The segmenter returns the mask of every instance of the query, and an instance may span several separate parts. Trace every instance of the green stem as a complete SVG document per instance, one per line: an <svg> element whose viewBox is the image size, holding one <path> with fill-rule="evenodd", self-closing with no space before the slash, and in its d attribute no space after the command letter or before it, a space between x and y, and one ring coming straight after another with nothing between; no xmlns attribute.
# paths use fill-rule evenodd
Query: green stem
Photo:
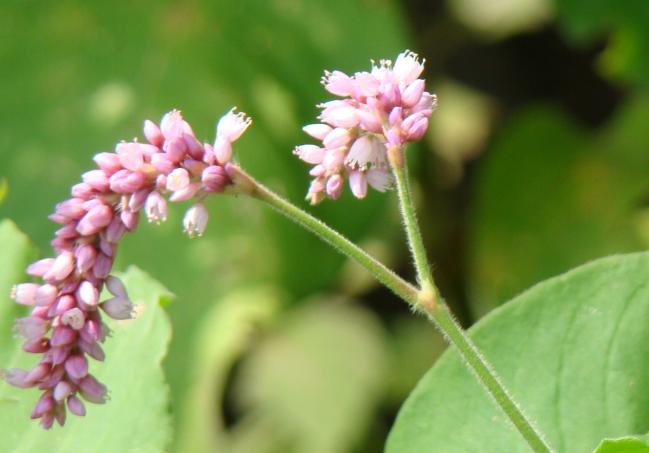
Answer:
<svg viewBox="0 0 649 453"><path fill-rule="evenodd" d="M387 287L403 300L416 303L418 291L415 287L401 278L383 264L345 237L324 223L286 200L258 182L238 167L233 165L228 167L228 172L234 181L237 192L241 192L263 201L271 206L285 216L301 225L368 270L376 279Z"/></svg>
<svg viewBox="0 0 649 453"><path fill-rule="evenodd" d="M534 451L540 453L552 453L552 449L545 441L543 435L537 430L515 402L495 373L492 367L482 355L470 338L453 317L447 305L440 296L433 279L420 231L417 222L409 184L404 149L397 147L389 147L388 156L396 182L400 207L410 247L421 288L416 304L417 309L424 312L458 350L465 363L476 376L478 380L508 417L514 426Z"/></svg>

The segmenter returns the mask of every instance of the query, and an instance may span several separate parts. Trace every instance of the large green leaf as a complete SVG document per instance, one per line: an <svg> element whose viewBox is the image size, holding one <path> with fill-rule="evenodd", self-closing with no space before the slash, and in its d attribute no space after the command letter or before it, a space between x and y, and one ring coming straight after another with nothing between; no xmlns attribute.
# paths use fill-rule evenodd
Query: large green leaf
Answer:
<svg viewBox="0 0 649 453"><path fill-rule="evenodd" d="M615 253L642 250L648 245L640 238L644 233L638 226L638 215L649 190L645 169L649 167L649 154L646 149L646 130L643 126L649 113L649 98L637 96L626 102L596 136L589 136L577 123L554 108L546 107L532 108L520 113L507 124L487 155L478 175L474 216L471 224L470 273L470 290L474 313L481 315L535 283L597 257Z"/></svg>
<svg viewBox="0 0 649 453"><path fill-rule="evenodd" d="M643 438L631 437L627 437L615 439L604 439L593 453L649 453L649 444L647 441L647 435Z"/></svg>
<svg viewBox="0 0 649 453"><path fill-rule="evenodd" d="M164 450L171 438L171 428L168 413L168 390L161 367L161 362L166 352L171 331L168 319L160 304L169 299L168 291L142 271L132 267L123 278L132 299L137 304L137 318L130 321L108 322L114 334L105 342L106 361L102 363L91 363L91 372L109 387L111 399L106 405L99 406L87 404L87 416L81 418L70 415L64 428L56 427L49 431L43 431L37 423L28 418L36 397L36 391L17 389L3 382L0 383L0 424L2 431L0 438L0 452L25 452L43 451L67 453L71 451L98 452L114 451L121 452L157 453ZM0 347L0 357L11 357L2 363L3 367L28 367L34 358L20 351L18 340L3 343ZM22 268L24 248L9 258ZM2 267L2 274L13 271L13 267ZM22 239L12 231L10 238ZM2 240L8 239L5 230Z"/></svg>
<svg viewBox="0 0 649 453"><path fill-rule="evenodd" d="M472 338L492 363L506 385L528 414L546 434L551 444L560 452L578 453L592 451L602 438L644 433L649 429L649 330L646 326L649 318L649 252L601 259L535 286L486 317L471 330ZM501 453L528 452L528 447L461 362L455 350L451 348L422 379L402 408L388 440L387 451L391 453L442 451L446 453L474 451Z"/></svg>

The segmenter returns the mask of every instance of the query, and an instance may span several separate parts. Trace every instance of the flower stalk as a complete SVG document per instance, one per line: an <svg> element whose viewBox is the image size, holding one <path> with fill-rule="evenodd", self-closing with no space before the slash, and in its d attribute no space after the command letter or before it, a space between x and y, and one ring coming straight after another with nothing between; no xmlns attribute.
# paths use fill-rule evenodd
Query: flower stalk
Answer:
<svg viewBox="0 0 649 453"><path fill-rule="evenodd" d="M423 312L429 319L457 349L465 364L475 375L482 386L504 412L514 426L535 453L549 453L554 450L548 445L543 436L526 416L502 383L491 366L453 316L448 306L440 296L434 281L416 216L416 212L411 194L404 146L389 146L387 153L395 180L401 213L418 280L421 287L414 305L417 310Z"/></svg>

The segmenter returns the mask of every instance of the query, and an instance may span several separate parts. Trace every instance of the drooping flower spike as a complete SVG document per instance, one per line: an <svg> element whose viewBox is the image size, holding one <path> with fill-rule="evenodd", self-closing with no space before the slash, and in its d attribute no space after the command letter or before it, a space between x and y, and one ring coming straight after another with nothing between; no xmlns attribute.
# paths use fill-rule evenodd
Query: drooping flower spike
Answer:
<svg viewBox="0 0 649 453"><path fill-rule="evenodd" d="M28 274L42 279L42 283L24 283L13 286L11 296L17 303L32 307L30 316L16 320L16 330L25 340L24 351L42 355L39 362L32 370L12 369L3 371L5 381L17 387L37 387L43 392L31 414L32 419L39 419L42 427L49 430L55 419L61 426L65 422L67 410L78 416L85 415L84 401L99 404L106 402L107 388L89 373L88 357L103 362L104 353L100 345L108 334L108 327L102 321L102 312L114 319L123 320L133 317L133 306L121 281L110 274L119 241L124 233L135 229L142 209L150 222L160 223L167 218L167 197L171 202L193 199L197 202L188 210L183 223L189 237L200 236L206 229L208 214L201 201L208 194L221 192L232 183L225 170L232 154L231 147L252 122L242 113L229 112L218 122L215 145L201 144L188 123L184 121L179 111L175 110L166 114L159 125L147 120L144 124L144 135L148 143L120 142L113 153L100 153L93 157L99 168L82 174L82 182L72 187L71 198L58 204L50 219L61 225L52 243L56 256L35 261L27 269ZM104 286L113 297L101 301L100 295Z"/></svg>
<svg viewBox="0 0 649 453"><path fill-rule="evenodd" d="M378 65L373 64L370 72L358 72L351 76L339 71L325 72L322 82L328 92L344 99L330 101L319 105L322 111L319 117L322 123L306 125L303 129L307 134L322 142L322 146L308 144L295 147L294 153L305 162L314 165L309 174L314 176L306 197L314 205L326 198L337 199L342 193L347 178L353 194L358 198L366 197L368 185L381 192L391 187L393 183L387 156L387 145L402 146L407 143L421 140L428 126L428 119L437 104L436 96L425 91L425 81L419 78L424 68L424 62L419 60L417 54L406 50L398 56L394 64L388 60L381 60Z"/></svg>

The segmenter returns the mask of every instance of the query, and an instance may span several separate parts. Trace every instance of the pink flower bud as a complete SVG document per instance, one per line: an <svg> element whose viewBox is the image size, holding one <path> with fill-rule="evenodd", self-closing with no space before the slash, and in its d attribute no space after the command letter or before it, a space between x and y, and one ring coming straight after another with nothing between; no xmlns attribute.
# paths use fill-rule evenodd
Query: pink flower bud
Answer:
<svg viewBox="0 0 649 453"><path fill-rule="evenodd" d="M131 211L125 210L120 213L120 218L126 229L132 231L136 228L138 221L139 217L139 213Z"/></svg>
<svg viewBox="0 0 649 453"><path fill-rule="evenodd" d="M21 388L28 388L32 386L32 384L26 381L27 371L21 369L15 368L11 368L13 369L0 370L0 377L4 379L4 381L13 386Z"/></svg>
<svg viewBox="0 0 649 453"><path fill-rule="evenodd" d="M195 159L202 160L204 155L204 150L201 144L191 132L191 134L187 133L183 133L183 139L186 145L187 150L190 155Z"/></svg>
<svg viewBox="0 0 649 453"><path fill-rule="evenodd" d="M61 346L68 345L74 342L77 336L75 330L65 326L54 327L50 342L51 346L56 347Z"/></svg>
<svg viewBox="0 0 649 453"><path fill-rule="evenodd" d="M129 202L128 206L131 211L138 211L143 207L146 200L149 194L150 190L148 189L141 189L136 192L129 198Z"/></svg>
<svg viewBox="0 0 649 453"><path fill-rule="evenodd" d="M327 109L324 110L321 115L323 121L335 127L347 128L356 127L359 123L359 119L356 114L356 110L354 107L345 105L337 108Z"/></svg>
<svg viewBox="0 0 649 453"><path fill-rule="evenodd" d="M23 305L36 305L36 294L40 287L40 285L32 283L23 283L12 286L10 297L17 303Z"/></svg>
<svg viewBox="0 0 649 453"><path fill-rule="evenodd" d="M157 171L163 174L169 174L175 167L175 163L169 157L166 153L156 153L151 158L151 163Z"/></svg>
<svg viewBox="0 0 649 453"><path fill-rule="evenodd" d="M91 209L79 222L76 227L76 230L81 234L85 236L89 236L97 233L105 227L109 225L112 219L113 211L109 206L102 204Z"/></svg>
<svg viewBox="0 0 649 453"><path fill-rule="evenodd" d="M356 114L360 122L360 126L364 129L369 132L376 133L382 133L382 125L379 119L375 113L367 111L361 109L357 109Z"/></svg>
<svg viewBox="0 0 649 453"><path fill-rule="evenodd" d="M225 138L221 137L217 137L213 149L216 159L219 164L223 165L230 161L232 154L232 146L230 141Z"/></svg>
<svg viewBox="0 0 649 453"><path fill-rule="evenodd" d="M39 363L26 374L25 381L34 383L43 380L50 372L52 366L48 363Z"/></svg>
<svg viewBox="0 0 649 453"><path fill-rule="evenodd" d="M83 354L76 354L68 357L68 358L65 362L64 366L67 373L72 379L76 380L84 378L88 373L88 364Z"/></svg>
<svg viewBox="0 0 649 453"><path fill-rule="evenodd" d="M50 355L53 365L59 365L63 364L70 354L71 350L71 345L65 345L60 347L52 347L50 350ZM51 379L52 383L56 384L57 379Z"/></svg>
<svg viewBox="0 0 649 453"><path fill-rule="evenodd" d="M343 187L343 179L339 173L330 177L327 182L326 187L326 191L328 196L334 200L339 198L342 193Z"/></svg>
<svg viewBox="0 0 649 453"><path fill-rule="evenodd" d="M181 136L183 129L183 120L180 111L176 110L172 110L163 116L160 125L161 132L166 140L171 140Z"/></svg>
<svg viewBox="0 0 649 453"><path fill-rule="evenodd" d="M354 81L355 87L359 95L365 98L376 96L379 92L380 87L381 83L375 76L368 72L360 72L355 74Z"/></svg>
<svg viewBox="0 0 649 453"><path fill-rule="evenodd" d="M108 176L110 176L122 168L122 165L117 155L113 153L103 152L95 155L93 159L97 164L102 171Z"/></svg>
<svg viewBox="0 0 649 453"><path fill-rule="evenodd" d="M61 281L65 279L72 272L74 268L74 261L73 254L69 252L63 252L57 256L49 271L43 276L44 280L51 282L56 281Z"/></svg>
<svg viewBox="0 0 649 453"><path fill-rule="evenodd" d="M206 228L209 216L206 209L202 203L197 203L188 210L185 215L183 220L184 230L189 237L192 238L196 236L202 236Z"/></svg>
<svg viewBox="0 0 649 453"><path fill-rule="evenodd" d="M55 404L54 400L49 392L47 392L41 397L35 406L32 412L31 417L32 419L36 419L42 417L47 413L53 410Z"/></svg>
<svg viewBox="0 0 649 453"><path fill-rule="evenodd" d="M188 150L185 141L181 138L177 138L169 140L165 143L164 148L167 157L173 162L179 162L184 159Z"/></svg>
<svg viewBox="0 0 649 453"><path fill-rule="evenodd" d="M50 269L54 263L54 258L47 258L36 261L28 266L26 271L29 275L37 277L43 277Z"/></svg>
<svg viewBox="0 0 649 453"><path fill-rule="evenodd" d="M315 145L306 144L308 145L304 145L298 146L294 149L293 154L297 155L301 159L306 162L312 164L318 164L322 162L325 156L326 150Z"/></svg>
<svg viewBox="0 0 649 453"><path fill-rule="evenodd" d="M105 231L105 239L110 242L117 243L123 235L125 231L126 227L122 222L120 217L114 217L110 224L108 226Z"/></svg>
<svg viewBox="0 0 649 453"><path fill-rule="evenodd" d="M69 326L75 330L80 330L83 326L85 322L85 317L82 310L78 308L73 308L66 311L61 315L61 322L65 325Z"/></svg>
<svg viewBox="0 0 649 453"><path fill-rule="evenodd" d="M226 186L231 183L231 182L224 168L218 165L211 165L204 169L201 175L201 180L205 192L222 192Z"/></svg>
<svg viewBox="0 0 649 453"><path fill-rule="evenodd" d="M75 249L75 255L77 268L77 272L82 274L88 271L94 264L96 258L97 252L94 246L87 244L83 244Z"/></svg>
<svg viewBox="0 0 649 453"><path fill-rule="evenodd" d="M330 149L348 145L353 137L347 129L341 128L335 128L324 138L323 143L324 147Z"/></svg>
<svg viewBox="0 0 649 453"><path fill-rule="evenodd" d="M57 402L61 402L65 400L73 391L73 387L69 383L65 381L60 381L55 387L53 393L53 397Z"/></svg>
<svg viewBox="0 0 649 453"><path fill-rule="evenodd" d="M170 173L167 178L167 182L166 186L167 190L174 192L185 188L190 184L189 173L183 168L177 168Z"/></svg>
<svg viewBox="0 0 649 453"><path fill-rule="evenodd" d="M103 302L100 306L106 313L110 317L117 320L125 320L133 318L134 308L130 301L125 297L117 296L107 300Z"/></svg>
<svg viewBox="0 0 649 453"><path fill-rule="evenodd" d="M28 342L23 344L22 348L25 352L32 353L44 353L50 349L48 341L46 339L43 339L32 342Z"/></svg>
<svg viewBox="0 0 649 453"><path fill-rule="evenodd" d="M101 279L106 278L109 274L112 267L112 259L100 252L97 256L95 263L93 267L93 274L96 278Z"/></svg>
<svg viewBox="0 0 649 453"><path fill-rule="evenodd" d="M29 317L18 318L16 321L15 328L23 338L29 342L33 342L41 339L47 331L49 326L48 322L41 318L31 316Z"/></svg>
<svg viewBox="0 0 649 453"><path fill-rule="evenodd" d="M329 126L325 124L311 124L303 127L303 131L312 137L319 140L323 140L333 129Z"/></svg>
<svg viewBox="0 0 649 453"><path fill-rule="evenodd" d="M415 106L420 100L424 91L425 87L425 81L421 79L417 79L408 86L403 92L401 97L402 103L404 107L409 108Z"/></svg>
<svg viewBox="0 0 649 453"><path fill-rule="evenodd" d="M153 145L158 147L163 143L164 138L160 129L156 124L149 120L145 120L143 130L144 135L147 140Z"/></svg>
<svg viewBox="0 0 649 453"><path fill-rule="evenodd" d="M101 170L92 170L84 173L82 176L83 181L90 186L95 190L99 192L106 192L109 188L109 182L108 178L105 173Z"/></svg>
<svg viewBox="0 0 649 453"><path fill-rule="evenodd" d="M81 303L88 309L92 309L96 307L98 303L99 295L97 288L89 281L83 281L79 286L76 293L77 300Z"/></svg>
<svg viewBox="0 0 649 453"><path fill-rule="evenodd" d="M103 351L99 345L95 342L87 342L82 339L80 339L78 343L79 348L85 353L91 357L98 361L102 361L105 359L105 355Z"/></svg>
<svg viewBox="0 0 649 453"><path fill-rule="evenodd" d="M59 214L70 220L75 220L81 218L87 211L83 208L84 198L72 198L59 203L56 207L56 214Z"/></svg>
<svg viewBox="0 0 649 453"><path fill-rule="evenodd" d="M55 301L59 291L57 287L51 284L46 284L39 287L36 292L35 297L35 301L36 305L41 306L46 306L51 304Z"/></svg>
<svg viewBox="0 0 649 453"><path fill-rule="evenodd" d="M110 293L114 295L119 297L128 298L127 292L125 287L123 283L120 279L116 277L111 275L105 281L106 287Z"/></svg>
<svg viewBox="0 0 649 453"><path fill-rule="evenodd" d="M85 416L86 412L85 407L83 403L80 399L73 395L68 398L67 403L68 409L74 414L78 416Z"/></svg>
<svg viewBox="0 0 649 453"><path fill-rule="evenodd" d="M365 173L361 171L351 171L349 177L350 185L353 195L357 198L362 199L366 196L367 192L367 179Z"/></svg>
<svg viewBox="0 0 649 453"><path fill-rule="evenodd" d="M201 188L201 184L197 183L192 183L184 188L173 193L168 199L173 202L178 202L188 200L194 197L198 192Z"/></svg>
<svg viewBox="0 0 649 453"><path fill-rule="evenodd" d="M81 395L88 401L97 404L102 404L106 402L106 387L102 384L97 381L92 375L88 375L83 378L79 384L80 390Z"/></svg>
<svg viewBox="0 0 649 453"><path fill-rule="evenodd" d="M71 187L71 194L73 197L86 199L90 197L93 193L93 188L89 185L85 183L79 183Z"/></svg>

